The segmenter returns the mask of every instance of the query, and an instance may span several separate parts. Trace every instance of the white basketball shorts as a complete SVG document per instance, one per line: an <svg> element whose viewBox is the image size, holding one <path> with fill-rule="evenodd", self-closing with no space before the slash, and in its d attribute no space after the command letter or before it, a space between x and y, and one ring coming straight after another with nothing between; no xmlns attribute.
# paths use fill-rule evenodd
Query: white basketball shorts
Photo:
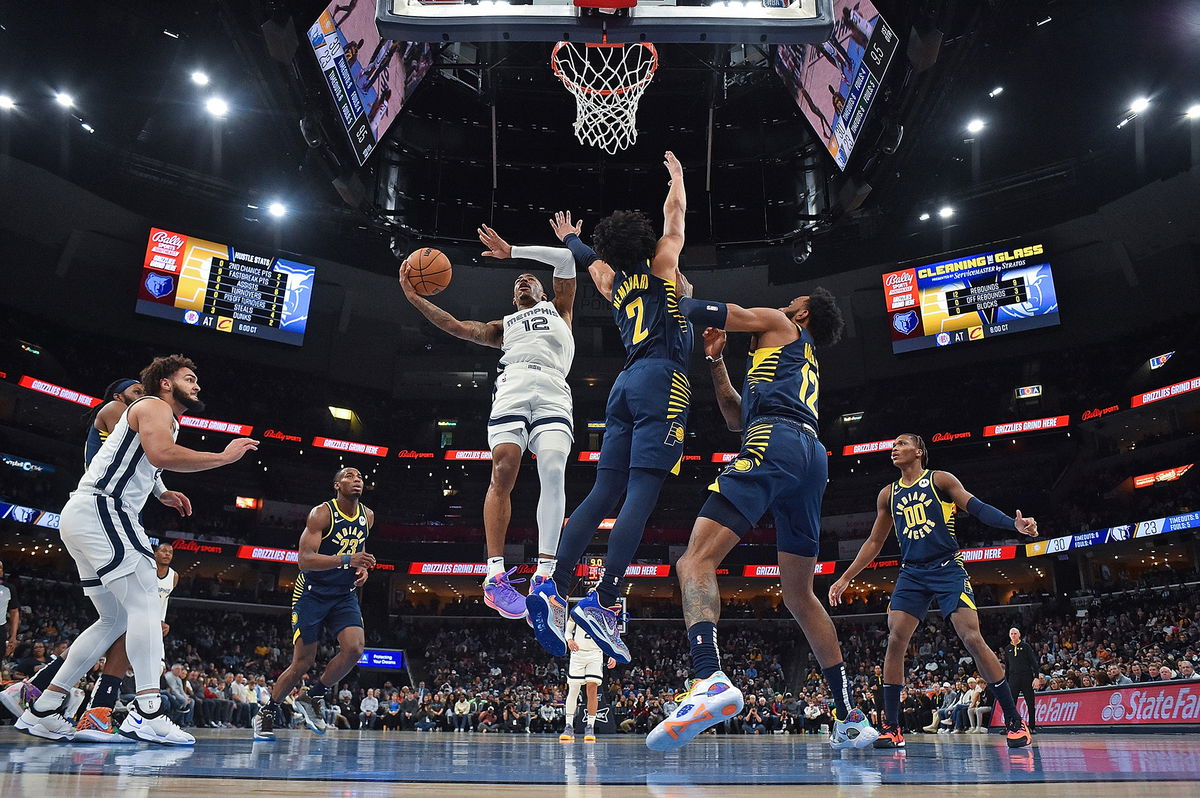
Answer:
<svg viewBox="0 0 1200 798"><path fill-rule="evenodd" d="M568 667L568 681L600 684L603 679L603 653L599 650L582 650L571 652Z"/></svg>
<svg viewBox="0 0 1200 798"><path fill-rule="evenodd" d="M524 451L540 433L553 429L565 432L568 438L573 440L572 401L570 389L564 377L556 371L530 364L519 363L507 366L495 382L492 407L488 425L488 446L493 448L500 443L514 442Z"/></svg>
<svg viewBox="0 0 1200 798"><path fill-rule="evenodd" d="M153 569L155 561L150 543L141 525L138 513L125 506L120 500L97 494L77 492L72 494L62 511L59 532L64 545L76 564L84 592L105 585L111 580L130 574L140 567Z"/></svg>

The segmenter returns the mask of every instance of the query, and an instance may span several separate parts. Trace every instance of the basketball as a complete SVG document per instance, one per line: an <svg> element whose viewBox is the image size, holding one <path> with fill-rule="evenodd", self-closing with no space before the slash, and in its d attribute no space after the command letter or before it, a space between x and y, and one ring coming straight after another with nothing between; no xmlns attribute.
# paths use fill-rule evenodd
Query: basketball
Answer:
<svg viewBox="0 0 1200 798"><path fill-rule="evenodd" d="M410 282L416 292L422 296L430 296L438 294L449 285L452 275L452 266L446 255L437 249L425 248L414 251L405 261L411 266Z"/></svg>

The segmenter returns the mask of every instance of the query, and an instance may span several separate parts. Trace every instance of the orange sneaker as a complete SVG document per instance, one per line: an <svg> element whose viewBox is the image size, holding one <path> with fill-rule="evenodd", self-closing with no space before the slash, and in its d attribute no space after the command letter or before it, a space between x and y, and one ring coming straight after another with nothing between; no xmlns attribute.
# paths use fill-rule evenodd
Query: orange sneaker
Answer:
<svg viewBox="0 0 1200 798"><path fill-rule="evenodd" d="M1032 738L1027 723L1021 720L1017 726L1010 724L1007 728L1007 743L1010 748L1019 748L1028 746L1032 743Z"/></svg>
<svg viewBox="0 0 1200 798"><path fill-rule="evenodd" d="M901 749L905 748L905 741L901 731L898 727L891 726L885 722L881 728L879 735L871 745L877 749Z"/></svg>
<svg viewBox="0 0 1200 798"><path fill-rule="evenodd" d="M133 743L134 741L117 733L111 716L112 710L106 707L96 707L85 711L77 725L73 740L83 742L118 743Z"/></svg>

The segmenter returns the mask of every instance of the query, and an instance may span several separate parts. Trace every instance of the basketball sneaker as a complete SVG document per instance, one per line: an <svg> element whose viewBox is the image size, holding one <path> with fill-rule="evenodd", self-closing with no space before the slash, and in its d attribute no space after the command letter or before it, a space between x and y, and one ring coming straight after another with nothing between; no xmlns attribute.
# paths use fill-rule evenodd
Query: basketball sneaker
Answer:
<svg viewBox="0 0 1200 798"><path fill-rule="evenodd" d="M901 749L905 748L905 742L900 728L891 726L885 722L883 725L878 737L873 741L872 746L877 749Z"/></svg>
<svg viewBox="0 0 1200 798"><path fill-rule="evenodd" d="M560 733L559 741L563 743L573 743L575 739L574 732L572 726L567 726L561 734Z"/></svg>
<svg viewBox="0 0 1200 798"><path fill-rule="evenodd" d="M566 629L568 607L567 602L558 592L553 579L549 577L532 589L526 600L526 606L535 636L540 645L553 656L561 657L567 654Z"/></svg>
<svg viewBox="0 0 1200 798"><path fill-rule="evenodd" d="M61 708L42 712L37 710L31 701L14 725L17 730L33 736L56 741L68 741L74 738L75 726L61 714Z"/></svg>
<svg viewBox="0 0 1200 798"><path fill-rule="evenodd" d="M253 734L253 740L258 741L275 741L273 713L263 706L253 717L251 723Z"/></svg>
<svg viewBox="0 0 1200 798"><path fill-rule="evenodd" d="M310 730L317 734L323 735L326 731L327 725L323 717L323 697L317 700L322 706L317 706L308 694L304 693L294 699L294 705L303 720Z"/></svg>
<svg viewBox="0 0 1200 798"><path fill-rule="evenodd" d="M130 703L127 716L119 728L120 734L136 741L142 741L165 745L195 745L195 739L192 735L181 730L170 718L165 704L162 704L157 712L152 714L144 713L136 700Z"/></svg>
<svg viewBox="0 0 1200 798"><path fill-rule="evenodd" d="M530 580L530 595L539 586L548 580L551 577L534 574ZM529 615L530 614L526 610L525 619L530 628L533 629L533 622Z"/></svg>
<svg viewBox="0 0 1200 798"><path fill-rule="evenodd" d="M852 747L857 748L863 748L870 747L879 736L879 732L871 726L864 713L856 708L849 711L845 720L838 720L835 710L834 717L834 727L830 737L830 744L836 751Z"/></svg>
<svg viewBox="0 0 1200 798"><path fill-rule="evenodd" d="M112 709L105 707L95 707L85 711L76 725L73 741L78 742L119 743L125 744L132 743L130 739L122 735L118 734L111 716Z"/></svg>
<svg viewBox="0 0 1200 798"><path fill-rule="evenodd" d="M1014 722L1010 722L1007 726L1006 731L1007 743L1009 748L1018 748L1029 746L1032 742L1032 738L1027 724L1019 718Z"/></svg>
<svg viewBox="0 0 1200 798"><path fill-rule="evenodd" d="M0 691L0 703L16 718L20 718L26 708L36 700L41 691L26 681L17 681L8 685L4 690Z"/></svg>
<svg viewBox="0 0 1200 798"><path fill-rule="evenodd" d="M596 741L594 723L588 723L585 725L583 741L585 743L595 743Z"/></svg>
<svg viewBox="0 0 1200 798"><path fill-rule="evenodd" d="M593 639L606 655L612 657L622 664L628 664L630 660L630 651L621 639L619 631L619 606L615 608L608 608L601 605L597 593L593 590L571 610L570 615Z"/></svg>
<svg viewBox="0 0 1200 798"><path fill-rule="evenodd" d="M510 619L519 619L525 617L527 612L525 598L514 589L512 585L521 583L526 580L510 580L509 577L518 569L515 567L507 572L488 577L483 583L484 601L487 606L495 610L503 617Z"/></svg>
<svg viewBox="0 0 1200 798"><path fill-rule="evenodd" d="M734 686L723 672L717 671L705 680L691 680L686 691L674 697L680 705L673 714L659 723L646 738L646 747L656 751L667 751L681 747L705 730L735 715L742 710L744 703L742 691Z"/></svg>

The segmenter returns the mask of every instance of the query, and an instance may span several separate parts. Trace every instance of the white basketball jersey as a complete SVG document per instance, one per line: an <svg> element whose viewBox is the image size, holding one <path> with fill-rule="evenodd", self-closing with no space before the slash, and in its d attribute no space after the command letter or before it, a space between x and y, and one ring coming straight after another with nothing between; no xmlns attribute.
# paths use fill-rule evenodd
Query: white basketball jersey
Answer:
<svg viewBox="0 0 1200 798"><path fill-rule="evenodd" d="M504 317L503 326L502 356L500 360L500 368L517 363L529 363L555 370L565 377L571 368L575 348L571 329L559 314L551 302L544 300L535 305Z"/></svg>
<svg viewBox="0 0 1200 798"><path fill-rule="evenodd" d="M158 578L158 592L162 608L161 620L165 621L166 614L170 596L175 586L178 574L174 569L168 568L167 576Z"/></svg>
<svg viewBox="0 0 1200 798"><path fill-rule="evenodd" d="M574 652L583 655L592 652L599 652L600 648L587 631L572 620L568 618L568 635L579 647L579 652Z"/></svg>
<svg viewBox="0 0 1200 798"><path fill-rule="evenodd" d="M156 397L147 396L139 399L129 405L93 459L78 485L77 491L104 495L119 500L128 507L140 511L153 490L155 479L161 471L148 461L140 441L140 435L129 427L127 421L129 409L141 401L164 401ZM172 422L172 439L177 438L179 424Z"/></svg>

